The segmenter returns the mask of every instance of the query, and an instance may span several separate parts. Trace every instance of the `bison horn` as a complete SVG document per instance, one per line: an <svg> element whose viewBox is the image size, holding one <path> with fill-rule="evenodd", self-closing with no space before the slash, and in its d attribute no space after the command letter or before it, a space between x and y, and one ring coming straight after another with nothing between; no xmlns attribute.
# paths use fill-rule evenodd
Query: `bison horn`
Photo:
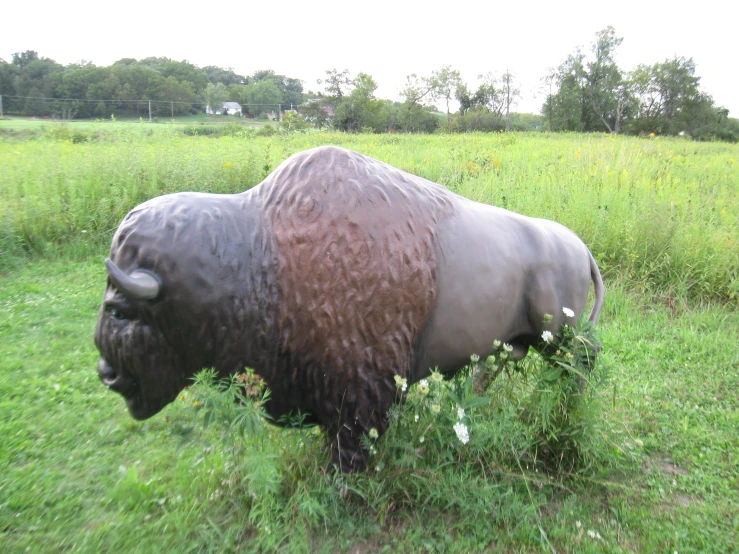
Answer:
<svg viewBox="0 0 739 554"><path fill-rule="evenodd" d="M106 258L105 262L110 280L121 293L134 299L149 300L155 299L158 295L161 287L160 281L158 277L152 273L144 270L135 270L129 275L122 270L111 260Z"/></svg>

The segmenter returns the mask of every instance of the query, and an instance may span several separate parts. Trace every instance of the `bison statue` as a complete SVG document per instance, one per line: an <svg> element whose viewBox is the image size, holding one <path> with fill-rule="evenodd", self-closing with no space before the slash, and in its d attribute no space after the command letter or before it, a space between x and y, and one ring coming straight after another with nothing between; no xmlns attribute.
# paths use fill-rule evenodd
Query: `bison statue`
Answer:
<svg viewBox="0 0 739 554"><path fill-rule="evenodd" d="M570 307L577 318L585 308L592 279L595 299L589 320L596 322L603 303L604 289L600 273L588 248L571 230L551 221L531 218L463 198L441 186L355 152L327 145L290 156L258 186L237 195L178 193L154 198L134 208L117 228L106 264L108 278L94 338L100 354L97 372L105 385L124 397L130 414L137 419L149 418L173 401L199 369L213 367L222 377L252 367L273 392L265 408L273 418L299 410L328 431L331 461L343 471L364 467L368 454L360 445L361 436L373 428L383 432L389 407L397 400L396 374L412 383L429 375L432 368L451 373L469 362L471 354L489 354L495 339L511 344L516 360L525 356L529 347L540 347L543 330L558 331L568 320L561 307Z"/></svg>

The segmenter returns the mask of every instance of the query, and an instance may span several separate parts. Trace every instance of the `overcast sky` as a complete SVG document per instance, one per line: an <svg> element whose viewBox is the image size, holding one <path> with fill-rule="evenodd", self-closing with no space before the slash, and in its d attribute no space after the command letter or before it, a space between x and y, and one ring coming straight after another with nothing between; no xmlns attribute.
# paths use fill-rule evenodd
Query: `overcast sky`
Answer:
<svg viewBox="0 0 739 554"><path fill-rule="evenodd" d="M475 89L479 74L509 70L517 76L523 96L516 109L538 113L543 101L539 81L549 67L556 67L579 46L588 51L597 31L611 24L624 41L615 54L621 68L628 71L640 63L651 64L676 56L693 57L703 91L712 95L717 105L729 108L733 117L739 117L739 48L736 43L739 2L709 0L691 3L623 0L608 2L572 0L541 2L493 2L462 0L441 3L397 0L369 0L361 2L331 0L264 2L167 2L131 0L119 3L82 0L40 0L31 3L8 2L3 6L0 33L0 57L10 62L12 53L33 50L64 65L84 59L105 67L124 57L140 59L150 55L188 61L198 66L215 65L248 75L261 68L302 79L306 90L319 90L316 80L332 67L371 74L379 86L376 96L395 100L408 74L425 76L447 64L460 71L464 81Z"/></svg>

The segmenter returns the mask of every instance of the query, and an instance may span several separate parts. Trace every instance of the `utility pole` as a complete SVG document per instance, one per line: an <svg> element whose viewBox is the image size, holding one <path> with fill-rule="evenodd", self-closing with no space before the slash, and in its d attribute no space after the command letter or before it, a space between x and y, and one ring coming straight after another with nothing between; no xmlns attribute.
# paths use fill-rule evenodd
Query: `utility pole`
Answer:
<svg viewBox="0 0 739 554"><path fill-rule="evenodd" d="M151 100L148 101L149 117L149 121L151 124Z"/></svg>
<svg viewBox="0 0 739 554"><path fill-rule="evenodd" d="M2 99L2 95L0 95L0 117L3 117L3 108Z"/></svg>
<svg viewBox="0 0 739 554"><path fill-rule="evenodd" d="M171 100L171 118L174 119L173 103Z"/></svg>

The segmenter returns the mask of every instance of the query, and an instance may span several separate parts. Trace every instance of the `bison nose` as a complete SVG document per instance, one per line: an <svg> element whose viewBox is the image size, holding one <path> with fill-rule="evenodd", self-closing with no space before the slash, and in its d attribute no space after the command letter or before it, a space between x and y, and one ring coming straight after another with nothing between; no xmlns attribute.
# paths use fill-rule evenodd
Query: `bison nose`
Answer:
<svg viewBox="0 0 739 554"><path fill-rule="evenodd" d="M104 360L100 358L98 365L98 375L103 383L112 390L121 394L125 395L131 391L135 384L132 378L123 372L118 371L111 366Z"/></svg>

